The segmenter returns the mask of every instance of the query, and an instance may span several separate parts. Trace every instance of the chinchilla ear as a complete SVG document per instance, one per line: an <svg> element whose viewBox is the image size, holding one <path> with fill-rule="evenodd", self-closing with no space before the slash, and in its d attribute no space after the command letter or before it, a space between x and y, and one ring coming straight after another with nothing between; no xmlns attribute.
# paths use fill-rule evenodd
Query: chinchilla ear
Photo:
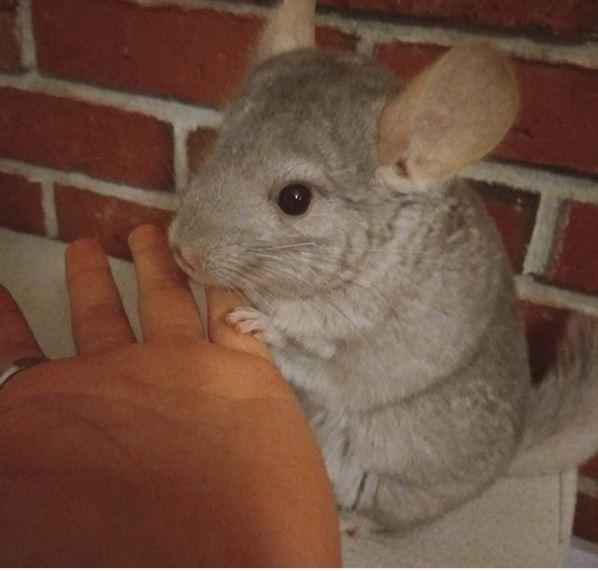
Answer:
<svg viewBox="0 0 598 571"><path fill-rule="evenodd" d="M273 12L266 24L256 51L255 60L257 64L281 54L295 50L316 47L315 34L315 14L316 0L282 0L279 5Z"/></svg>
<svg viewBox="0 0 598 571"><path fill-rule="evenodd" d="M387 103L380 118L378 147L380 166L388 168L420 185L441 180L452 175L488 154L504 137L516 117L519 97L516 79L508 61L490 45L478 41L454 47L408 84L396 97Z"/></svg>

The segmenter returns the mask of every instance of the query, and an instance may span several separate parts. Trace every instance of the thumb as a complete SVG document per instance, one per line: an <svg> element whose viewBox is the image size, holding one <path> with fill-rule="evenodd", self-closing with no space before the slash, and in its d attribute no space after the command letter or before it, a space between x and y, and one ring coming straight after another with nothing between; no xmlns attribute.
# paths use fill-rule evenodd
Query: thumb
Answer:
<svg viewBox="0 0 598 571"><path fill-rule="evenodd" d="M228 313L233 309L247 305L247 301L238 293L229 292L217 287L210 286L206 288L206 295L208 319L208 335L213 344L265 358L272 362L272 356L267 346L262 342L249 334L238 333L226 320Z"/></svg>

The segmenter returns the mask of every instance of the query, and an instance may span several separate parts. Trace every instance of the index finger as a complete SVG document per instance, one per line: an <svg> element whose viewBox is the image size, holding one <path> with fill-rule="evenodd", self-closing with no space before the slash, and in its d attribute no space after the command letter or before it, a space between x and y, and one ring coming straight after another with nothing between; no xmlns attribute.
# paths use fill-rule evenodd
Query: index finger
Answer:
<svg viewBox="0 0 598 571"><path fill-rule="evenodd" d="M266 345L251 335L238 333L227 323L226 318L229 312L234 309L248 304L240 294L229 292L223 289L210 286L206 288L206 295L208 319L208 329L210 339L214 344L244 352L272 360L271 353Z"/></svg>
<svg viewBox="0 0 598 571"><path fill-rule="evenodd" d="M197 307L186 278L177 265L168 246L165 235L155 226L145 225L134 230L128 238L137 274L139 297L139 316L144 338L147 341L178 338L203 339L205 335Z"/></svg>

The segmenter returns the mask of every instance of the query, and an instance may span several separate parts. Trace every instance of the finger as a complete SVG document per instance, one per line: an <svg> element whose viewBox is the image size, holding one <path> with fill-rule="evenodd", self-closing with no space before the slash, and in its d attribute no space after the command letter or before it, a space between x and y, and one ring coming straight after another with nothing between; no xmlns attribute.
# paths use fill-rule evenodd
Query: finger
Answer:
<svg viewBox="0 0 598 571"><path fill-rule="evenodd" d="M20 309L15 301L7 289L0 285L0 371L4 370L7 366L17 360L28 357L44 356Z"/></svg>
<svg viewBox="0 0 598 571"><path fill-rule="evenodd" d="M164 234L156 227L145 225L134 230L129 238L129 244L132 252L137 274L139 297L139 315L143 336L146 341L178 338L199 339L205 338L202 323L187 279L177 265L170 251Z"/></svg>
<svg viewBox="0 0 598 571"><path fill-rule="evenodd" d="M249 353L272 360L271 353L266 345L252 335L238 333L227 323L226 318L230 311L241 306L248 305L245 299L239 294L228 292L220 288L208 287L206 291L206 296L208 312L208 328L210 340L217 345Z"/></svg>
<svg viewBox="0 0 598 571"><path fill-rule="evenodd" d="M135 337L127 318L105 253L98 243L90 239L82 239L74 242L69 246L66 256L66 272L71 314L71 321L75 346L78 354L89 355L124 346L135 342Z"/></svg>

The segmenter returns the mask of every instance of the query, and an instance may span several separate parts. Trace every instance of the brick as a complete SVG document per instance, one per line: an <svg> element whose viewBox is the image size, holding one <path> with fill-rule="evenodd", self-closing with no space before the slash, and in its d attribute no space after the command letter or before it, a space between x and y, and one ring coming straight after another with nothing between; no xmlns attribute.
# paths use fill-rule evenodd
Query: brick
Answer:
<svg viewBox="0 0 598 571"><path fill-rule="evenodd" d="M598 205L570 202L566 208L563 227L554 251L553 261L549 273L549 278L556 283L571 288L584 291L588 293L598 293Z"/></svg>
<svg viewBox="0 0 598 571"><path fill-rule="evenodd" d="M550 166L557 166L597 175L598 171L597 151L598 147L598 106L595 101L598 90L598 71L572 67L519 61L515 66L521 89L521 106L518 120L509 134L495 152L496 156Z"/></svg>
<svg viewBox="0 0 598 571"><path fill-rule="evenodd" d="M581 474L587 476L598 479L598 455L586 463L581 469Z"/></svg>
<svg viewBox="0 0 598 571"><path fill-rule="evenodd" d="M208 9L196 9L172 5L150 6L115 0L33 0L33 17L37 46L38 66L46 73L62 77L75 78L127 90L148 92L216 105L226 102L243 79L263 20L255 16L234 14ZM335 30L321 29L318 34L320 40L329 47L346 48L354 47L357 39Z"/></svg>
<svg viewBox="0 0 598 571"><path fill-rule="evenodd" d="M558 35L581 36L598 33L598 4L593 0L563 0L548 2L544 0L502 0L498 2L482 2L473 0L319 0L319 4L342 9L351 9L388 16L407 17L419 19L426 23L447 23L451 25L463 25L478 28L482 26L516 31L538 32Z"/></svg>
<svg viewBox="0 0 598 571"><path fill-rule="evenodd" d="M138 226L147 223L156 225L166 230L172 217L171 212L141 205L117 198L99 195L85 189L57 185L55 189L55 198L60 238L69 242L79 238L88 237L97 239L105 248L108 254L121 258L130 259L130 253L127 243L127 239L131 231Z"/></svg>
<svg viewBox="0 0 598 571"><path fill-rule="evenodd" d="M598 499L582 493L578 493L573 528L574 535L594 542L598 542Z"/></svg>
<svg viewBox="0 0 598 571"><path fill-rule="evenodd" d="M130 90L156 93L209 103L218 103L240 83L259 25L258 18L232 15L211 10L197 10L176 6L140 6L132 3L109 0L33 0L33 20L37 41L38 65L44 72L59 76L80 79Z"/></svg>
<svg viewBox="0 0 598 571"><path fill-rule="evenodd" d="M378 45L376 49L376 56L378 61L392 71L400 78L404 80L410 79L416 75L446 51L446 48L438 46L426 44L412 44L399 41L387 43Z"/></svg>
<svg viewBox="0 0 598 571"><path fill-rule="evenodd" d="M532 380L536 383L541 381L548 370L552 367L559 345L565 334L567 324L570 314L567 310L535 304L527 301L520 301L520 308L525 327Z"/></svg>
<svg viewBox="0 0 598 571"><path fill-rule="evenodd" d="M187 149L189 168L191 173L195 172L208 152L214 141L217 135L217 131L213 129L204 128L200 128L189 134L187 141Z"/></svg>
<svg viewBox="0 0 598 571"><path fill-rule="evenodd" d="M0 2L0 70L11 71L19 71L22 67L18 22L17 5L17 1L5 0Z"/></svg>
<svg viewBox="0 0 598 571"><path fill-rule="evenodd" d="M479 194L484 202L487 210L499 230L513 269L517 273L521 272L535 223L536 216L539 200L537 195L516 190L504 186L476 181L469 181Z"/></svg>
<svg viewBox="0 0 598 571"><path fill-rule="evenodd" d="M545 63L513 60L521 91L521 105L518 118L514 126L504 140L492 154L496 157L574 170L585 173L598 174L598 162L595 157L598 146L598 106L595 101L598 90L598 71L579 68L567 65L558 66ZM438 46L410 44L400 42L378 45L377 59L402 78L410 79L447 49Z"/></svg>
<svg viewBox="0 0 598 571"><path fill-rule="evenodd" d="M0 88L0 156L36 163L63 170L79 171L99 178L124 182L144 187L163 190L172 188L173 141L172 127L153 118L140 114L91 103L9 88Z"/></svg>
<svg viewBox="0 0 598 571"><path fill-rule="evenodd" d="M14 230L42 235L46 234L45 219L42 204L42 192L40 184L31 182L20 176L0 172L0 225Z"/></svg>
<svg viewBox="0 0 598 571"><path fill-rule="evenodd" d="M355 36L330 27L322 26L318 26L316 29L316 42L320 48L341 51L353 51L356 49L359 39Z"/></svg>

